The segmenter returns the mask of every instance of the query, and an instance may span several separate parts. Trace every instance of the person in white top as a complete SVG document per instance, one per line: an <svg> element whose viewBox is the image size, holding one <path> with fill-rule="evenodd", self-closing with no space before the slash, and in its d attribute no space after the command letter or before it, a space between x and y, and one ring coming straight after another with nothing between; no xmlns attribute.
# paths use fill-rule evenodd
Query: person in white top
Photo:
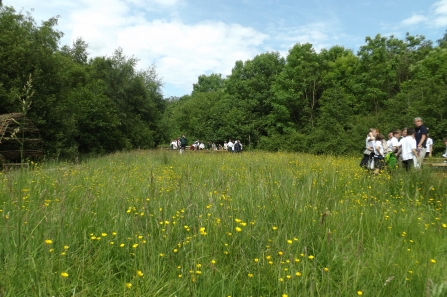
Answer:
<svg viewBox="0 0 447 297"><path fill-rule="evenodd" d="M401 140L402 152L402 161L404 168L408 171L413 166L417 164L417 159L418 155L416 142L415 135L415 129L413 128L408 128L407 132L407 136L403 139Z"/></svg>
<svg viewBox="0 0 447 297"><path fill-rule="evenodd" d="M177 150L178 146L177 140L173 140L170 145L172 150Z"/></svg>
<svg viewBox="0 0 447 297"><path fill-rule="evenodd" d="M392 150L396 155L397 157L397 152L399 148L400 146L401 148L401 142L400 144L399 140L401 136L401 130L394 130L393 132L393 136L390 141L390 146L392 149Z"/></svg>
<svg viewBox="0 0 447 297"><path fill-rule="evenodd" d="M387 152L386 150L385 154L389 152L392 152L393 150L391 141L393 137L393 131L391 131L388 133L387 148Z"/></svg>
<svg viewBox="0 0 447 297"><path fill-rule="evenodd" d="M432 138L430 138L429 134L427 134L426 149L426 153L430 156L428 157L432 157L432 152L433 142Z"/></svg>
<svg viewBox="0 0 447 297"><path fill-rule="evenodd" d="M374 165L375 169L373 173L378 174L382 168L384 164L384 159L385 153L384 144L383 139L384 141L384 137L382 134L378 134L375 138L374 145L373 150L374 148Z"/></svg>
<svg viewBox="0 0 447 297"><path fill-rule="evenodd" d="M374 157L373 150L375 136L377 135L377 129L371 127L365 141L365 148L364 155L360 163L360 167L365 167L368 165L368 161Z"/></svg>
<svg viewBox="0 0 447 297"><path fill-rule="evenodd" d="M230 139L227 144L227 149L230 153L231 152L233 151L233 147L234 145L232 141L230 140L232 139Z"/></svg>
<svg viewBox="0 0 447 297"><path fill-rule="evenodd" d="M200 143L198 139L194 142L193 146L194 148L194 150L198 150L199 148Z"/></svg>

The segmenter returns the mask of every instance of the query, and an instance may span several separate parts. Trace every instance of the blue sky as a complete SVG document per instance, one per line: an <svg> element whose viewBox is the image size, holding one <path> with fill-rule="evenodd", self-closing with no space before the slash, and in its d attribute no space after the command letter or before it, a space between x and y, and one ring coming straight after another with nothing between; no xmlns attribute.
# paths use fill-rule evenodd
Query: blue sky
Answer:
<svg viewBox="0 0 447 297"><path fill-rule="evenodd" d="M434 42L443 37L447 27L447 0L377 0L373 1L323 0L308 1L296 0L165 0L3 0L3 5L12 6L18 11L31 11L37 23L55 16L60 16L57 29L65 33L60 45L71 44L79 36L88 43L90 56L111 55L119 47L123 48L125 54L139 59L138 68L143 69L154 66L163 83L163 96L181 96L192 92L192 84L197 82L197 77L202 74L220 73L225 76L229 74L237 60L245 61L267 51L277 51L286 57L288 49L297 43L311 43L316 51L338 45L356 51L364 44L365 37L379 34L403 39L407 31L412 35L423 35Z"/></svg>

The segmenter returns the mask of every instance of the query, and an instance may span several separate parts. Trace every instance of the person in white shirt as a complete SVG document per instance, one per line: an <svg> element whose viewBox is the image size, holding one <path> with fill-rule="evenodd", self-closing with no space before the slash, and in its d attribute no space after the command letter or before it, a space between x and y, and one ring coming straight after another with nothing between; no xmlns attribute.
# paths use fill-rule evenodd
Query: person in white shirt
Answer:
<svg viewBox="0 0 447 297"><path fill-rule="evenodd" d="M417 164L417 159L418 155L416 142L415 135L415 129L413 128L408 128L407 132L407 136L403 139L401 140L402 152L402 162L404 167L407 171L411 169L412 166L416 166Z"/></svg>
<svg viewBox="0 0 447 297"><path fill-rule="evenodd" d="M227 143L225 140L223 147L224 150L227 150L228 148Z"/></svg>
<svg viewBox="0 0 447 297"><path fill-rule="evenodd" d="M198 150L199 148L200 143L198 139L194 142L193 147L194 145L194 150Z"/></svg>
<svg viewBox="0 0 447 297"><path fill-rule="evenodd" d="M386 150L385 154L389 152L392 152L393 151L392 146L391 139L392 141L393 135L393 131L391 131L388 133L387 148L387 152Z"/></svg>
<svg viewBox="0 0 447 297"><path fill-rule="evenodd" d="M429 134L427 134L426 149L426 153L430 156L428 157L432 157L432 152L433 142L432 138L429 137Z"/></svg>
<svg viewBox="0 0 447 297"><path fill-rule="evenodd" d="M374 157L373 150L375 136L377 135L377 129L371 127L365 141L365 148L364 155L360 163L360 167L365 167L367 166L369 161Z"/></svg>
<svg viewBox="0 0 447 297"><path fill-rule="evenodd" d="M399 140L401 136L401 130L394 130L393 132L393 136L390 141L390 146L396 155L399 148L400 146L401 148L401 142L400 144Z"/></svg>
<svg viewBox="0 0 447 297"><path fill-rule="evenodd" d="M234 145L232 141L230 140L232 139L230 139L227 144L227 149L230 153L231 152L233 151L233 147Z"/></svg>
<svg viewBox="0 0 447 297"><path fill-rule="evenodd" d="M373 173L378 174L382 168L384 164L385 149L384 148L383 143L384 137L382 134L378 134L375 138L374 145L373 150L374 148L374 165L375 169Z"/></svg>
<svg viewBox="0 0 447 297"><path fill-rule="evenodd" d="M177 150L178 146L177 140L176 139L172 141L170 147L171 145L171 149L173 150Z"/></svg>

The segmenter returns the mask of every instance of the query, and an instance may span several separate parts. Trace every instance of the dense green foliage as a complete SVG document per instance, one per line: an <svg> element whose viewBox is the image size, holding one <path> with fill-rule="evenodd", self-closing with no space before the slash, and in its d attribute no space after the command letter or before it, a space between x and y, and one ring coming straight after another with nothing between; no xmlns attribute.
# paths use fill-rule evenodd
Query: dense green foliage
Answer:
<svg viewBox="0 0 447 297"><path fill-rule="evenodd" d="M20 101L15 99L22 96L21 90L31 74L33 84L34 94L28 116L40 130L45 143L46 154L55 157L73 157L81 153L105 153L123 149L142 148L152 148L164 141L161 119L165 106L161 90L161 84L153 67L142 72L136 69L137 59L133 57L126 57L120 48L111 56L88 58L88 45L81 39L76 40L72 46L58 46L63 33L55 29L57 18L53 18L37 26L31 16L18 13L11 7L1 7L0 14L0 114L21 111Z"/></svg>
<svg viewBox="0 0 447 297"><path fill-rule="evenodd" d="M17 12L12 7L0 7L0 114L20 111L21 90L31 74L33 82L34 94L28 115L40 130L45 143L45 153L52 157L74 157L81 153L105 153L136 148L152 148L184 133L192 140L198 138L206 142L211 141L221 143L229 138L240 139L245 146L276 151L299 151L336 154L358 153L362 151L365 134L369 127L377 127L383 132L412 125L412 119L418 115L424 119L435 142L435 153L444 149L441 140L447 130L447 34L434 45L422 36L407 35L403 40L390 36L367 37L357 53L341 46L334 46L317 53L311 44L295 44L284 58L277 52L266 52L246 61L236 61L230 75L224 77L220 74L200 75L190 94L177 98L163 99L161 84L154 67L141 71L137 70L137 57L127 57L119 48L111 56L89 57L87 44L80 38L70 46L60 46L61 32L56 30L57 18L53 18L37 26L31 15Z"/></svg>
<svg viewBox="0 0 447 297"><path fill-rule="evenodd" d="M428 169L409 172L401 170L371 176L359 167L357 158L289 153L246 152L239 154L211 152L176 152L157 150L141 150L112 154L75 165L46 163L31 170L0 172L0 295L5 297L26 296L295 296L417 296L438 297L447 295L446 269L447 259L446 174Z"/></svg>
<svg viewBox="0 0 447 297"><path fill-rule="evenodd" d="M191 94L170 102L165 119L171 129L171 135L178 135L183 132L201 139L222 142L228 138L241 139L243 143L262 149L336 154L361 153L366 132L371 127L377 127L385 134L389 131L413 125L414 116L423 117L435 142L435 151L445 150L441 140L447 131L447 56L446 37L439 40L436 47L422 36L412 36L408 33L404 40L379 35L367 38L356 54L351 50L338 46L316 53L311 44L297 44L290 49L286 59L281 58L278 53L272 52L261 54L245 62L237 61L230 75L223 79L220 74L201 75Z"/></svg>

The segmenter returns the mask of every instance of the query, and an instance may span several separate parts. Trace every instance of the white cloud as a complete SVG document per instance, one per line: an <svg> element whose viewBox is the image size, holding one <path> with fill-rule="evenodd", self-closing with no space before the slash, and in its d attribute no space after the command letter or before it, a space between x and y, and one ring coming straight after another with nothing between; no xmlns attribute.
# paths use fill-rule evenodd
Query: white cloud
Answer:
<svg viewBox="0 0 447 297"><path fill-rule="evenodd" d="M51 0L44 2L33 0L19 0L26 10L35 9L33 15L36 19L45 20L55 15L48 14L56 9L60 16L58 29L66 34L61 43L71 45L73 41L80 37L88 44L89 57L104 56L111 56L117 48L122 47L125 55L139 59L138 67L144 69L154 64L158 74L163 80L163 84L176 91L177 94L165 89L166 95L176 95L180 92L189 93L192 89L192 84L196 83L198 75L214 73L230 74L236 60L247 60L264 51L262 47L269 36L250 27L214 21L202 21L190 24L177 17L178 8L182 8L187 0L82 0L74 2L66 0ZM148 15L156 10L157 19L150 19Z"/></svg>
<svg viewBox="0 0 447 297"><path fill-rule="evenodd" d="M89 45L90 56L111 55L116 48L121 47L128 56L132 55L140 60L138 67L145 68L155 64L158 73L168 88L165 95L172 95L170 89L183 90L184 94L189 93L200 74L220 73L227 76L237 60L247 60L268 49L279 51L285 57L290 48L297 43L311 43L317 52L324 48L329 48L337 39L334 34L335 26L329 23L317 22L303 26L291 28L272 25L266 34L245 26L214 21L204 21L192 24L188 24L180 19L157 19L149 20L127 6L122 1L113 0L108 4L100 3L86 4L84 8L71 12L69 19L72 28L71 41L81 36ZM129 0L138 4L138 0Z"/></svg>
<svg viewBox="0 0 447 297"><path fill-rule="evenodd" d="M419 13L415 14L408 18L400 22L400 27L412 26L417 25L423 25L427 27L441 28L447 26L447 0L439 0L432 5L429 10L425 15Z"/></svg>
<svg viewBox="0 0 447 297"><path fill-rule="evenodd" d="M205 21L194 24L187 24L179 20L147 20L137 12L129 9L121 0L105 1L99 1L91 4L86 2L83 8L71 12L68 21L72 29L69 38L71 40L81 37L89 44L88 50L91 57L107 55L111 56L116 48L121 47L126 55L139 58L139 68L146 68L154 64L160 77L162 77L165 84L184 90L184 93L189 93L198 76L202 74L216 73L229 74L236 60L245 60L253 58L259 52L258 47L262 45L268 36L253 29L236 24L226 24L221 22Z"/></svg>
<svg viewBox="0 0 447 297"><path fill-rule="evenodd" d="M174 6L179 4L183 1L179 0L153 0L148 2L153 2L160 5L167 6Z"/></svg>
<svg viewBox="0 0 447 297"><path fill-rule="evenodd" d="M441 0L437 2L433 5L433 7L435 14L447 15L447 1L445 0Z"/></svg>
<svg viewBox="0 0 447 297"><path fill-rule="evenodd" d="M284 57L287 54L288 50L298 43L305 44L303 43L308 43L312 44L313 48L318 52L325 48L330 48L337 40L336 34L333 33L336 27L332 24L320 22L310 24L293 28L271 29L275 31L269 34L274 36L275 41L281 45L281 53Z"/></svg>
<svg viewBox="0 0 447 297"><path fill-rule="evenodd" d="M189 25L176 21L171 22L161 21L154 21L123 29L118 32L118 43L123 45L123 48L128 49L141 59L141 64L147 64L148 61L155 62L158 71L163 78L178 87L182 87L186 89L191 89L192 83L196 82L198 76L205 73L216 73L229 74L236 60L246 60L251 58L258 52L256 47L261 45L267 36L252 29L235 24L230 25L219 22L204 22L193 25Z"/></svg>
<svg viewBox="0 0 447 297"><path fill-rule="evenodd" d="M290 22L287 18L270 25L264 34L260 29L256 30L250 25L245 26L235 23L225 22L205 20L197 22L197 16L192 14L195 21L187 22L189 14L184 9L194 9L192 5L188 5L187 0L84 0L73 1L65 0L49 0L42 3L37 0L15 0L45 12L57 11L60 16L58 29L66 34L61 44L68 44L80 37L89 45L87 49L91 57L110 55L119 47L123 48L123 52L140 60L138 67L144 69L154 64L165 86L165 95L176 95L189 93L200 74L220 73L227 76L237 60L247 60L267 50L278 51L285 57L289 49L297 43L311 43L316 51L329 47L338 41L335 33L337 20L314 21L310 24L298 26L299 22ZM213 19L221 19L215 15ZM311 8L307 10L316 13ZM50 15L41 19L48 19Z"/></svg>
<svg viewBox="0 0 447 297"><path fill-rule="evenodd" d="M441 0L437 2L432 6L434 17L432 21L434 26L437 27L443 27L447 26L447 0Z"/></svg>
<svg viewBox="0 0 447 297"><path fill-rule="evenodd" d="M416 24L422 23L427 21L427 17L424 16L419 14L416 14L402 21L401 24L405 26L418 25Z"/></svg>

